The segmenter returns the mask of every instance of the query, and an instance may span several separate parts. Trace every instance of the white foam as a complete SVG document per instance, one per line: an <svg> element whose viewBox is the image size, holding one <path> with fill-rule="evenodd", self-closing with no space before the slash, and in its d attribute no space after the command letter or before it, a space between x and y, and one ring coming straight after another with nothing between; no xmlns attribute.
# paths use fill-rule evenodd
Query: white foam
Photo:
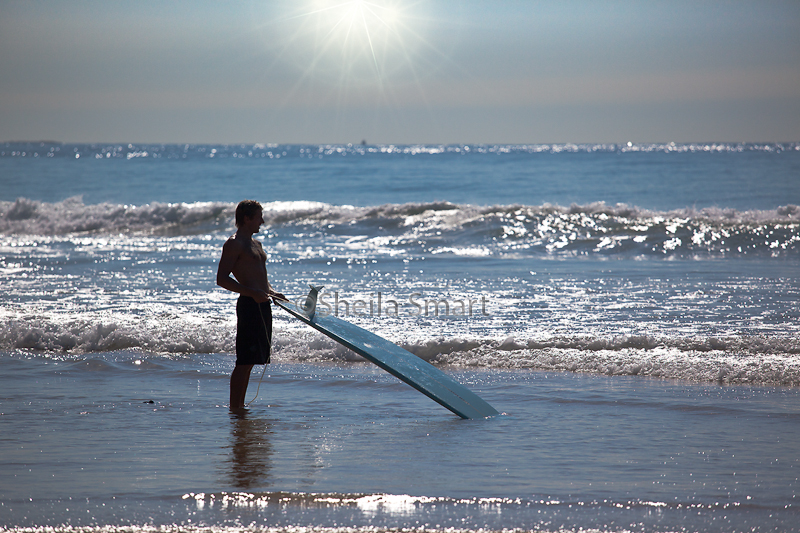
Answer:
<svg viewBox="0 0 800 533"><path fill-rule="evenodd" d="M640 255L763 254L777 256L794 253L800 248L800 206L787 205L771 210L740 211L720 208L686 209L658 212L621 204L611 206L601 202L566 207L547 204L540 206L507 205L495 206L458 205L447 202L392 204L364 207L297 201L265 204L264 217L268 227L278 228L289 225L311 226L325 235L329 254L338 246L348 254L361 249L390 256L418 248L427 253L479 257L535 251L548 254L598 253L603 255L621 253ZM82 234L143 234L175 235L230 231L235 204L219 202L177 203L155 203L138 206L111 204L85 205L78 196L61 202L47 203L20 198L13 202L0 202L0 233L12 236ZM347 236L343 237L329 227L348 226ZM316 247L299 241L298 252ZM360 232L359 239L353 238L353 227Z"/></svg>
<svg viewBox="0 0 800 533"><path fill-rule="evenodd" d="M531 369L649 377L732 384L751 384L800 386L800 340L792 338L737 337L725 338L688 338L658 339L647 336L608 338L585 337L544 339L525 341L508 337L504 339L432 339L410 344L394 339L398 344L421 358L440 366L504 369ZM362 361L359 356L321 335L313 334L277 335L279 347L276 356L279 361L334 362Z"/></svg>
<svg viewBox="0 0 800 533"><path fill-rule="evenodd" d="M76 354L122 350L137 348L159 353L218 353L232 351L234 325L212 322L199 325L192 320L156 320L135 316L97 312L93 313L86 312L79 317L66 317L59 319L55 317L19 316L8 314L0 318L0 350L8 351L20 349L59 354L71 353Z"/></svg>
<svg viewBox="0 0 800 533"><path fill-rule="evenodd" d="M575 336L529 340L513 338L431 338L405 344L401 339L390 339L421 358L440 366L503 369L531 369L649 377L706 382L800 386L800 338L737 337L717 338L713 337L661 338L642 336L606 338ZM234 349L234 320L198 322L189 318L171 317L165 320L99 312L63 319L7 314L0 316L0 351L25 350L66 356L97 352L137 349L149 352L173 354L204 353L232 353ZM274 362L350 363L363 362L363 358L319 333L292 327L278 320L273 342Z"/></svg>

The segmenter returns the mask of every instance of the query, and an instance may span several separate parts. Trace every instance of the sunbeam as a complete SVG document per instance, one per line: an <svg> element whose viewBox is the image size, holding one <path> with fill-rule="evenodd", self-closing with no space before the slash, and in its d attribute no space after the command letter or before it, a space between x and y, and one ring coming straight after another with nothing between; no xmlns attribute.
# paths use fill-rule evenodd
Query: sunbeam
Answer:
<svg viewBox="0 0 800 533"><path fill-rule="evenodd" d="M306 16L312 20L312 26L316 28L316 36L323 50L338 51L342 62L350 71L371 63L377 76L381 77L383 60L391 51L391 47L403 47L402 24L398 7L388 3L379 3L362 0L351 0L344 2L325 1L315 2Z"/></svg>
<svg viewBox="0 0 800 533"><path fill-rule="evenodd" d="M278 54L282 63L289 64L302 73L300 83L334 83L341 90L385 87L388 83L416 78L420 65L430 61L425 56L439 56L436 52L431 53L430 45L425 37L425 18L420 12L418 3L401 3L393 1L359 0L315 0L292 7L291 11L269 25L280 37L284 45Z"/></svg>

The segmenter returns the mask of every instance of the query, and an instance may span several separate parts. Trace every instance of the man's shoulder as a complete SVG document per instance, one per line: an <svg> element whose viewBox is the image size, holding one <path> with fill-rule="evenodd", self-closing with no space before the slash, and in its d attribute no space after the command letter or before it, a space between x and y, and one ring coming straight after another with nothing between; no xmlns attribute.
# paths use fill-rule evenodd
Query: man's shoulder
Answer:
<svg viewBox="0 0 800 533"><path fill-rule="evenodd" d="M227 239L223 246L223 251L227 250L231 252L238 253L243 251L246 252L250 252L254 243L259 249L262 249L261 242L251 237L247 238L234 234Z"/></svg>
<svg viewBox="0 0 800 533"><path fill-rule="evenodd" d="M233 252L242 250L246 249L247 245L244 240L235 234L228 237L228 238L223 245L223 251L227 250Z"/></svg>

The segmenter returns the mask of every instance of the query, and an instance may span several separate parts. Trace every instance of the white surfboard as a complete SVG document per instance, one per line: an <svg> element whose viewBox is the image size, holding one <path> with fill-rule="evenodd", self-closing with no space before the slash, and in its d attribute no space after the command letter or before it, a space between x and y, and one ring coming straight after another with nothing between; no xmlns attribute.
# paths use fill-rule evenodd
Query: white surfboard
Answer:
<svg viewBox="0 0 800 533"><path fill-rule="evenodd" d="M493 407L477 395L432 365L404 349L377 335L331 315L323 316L315 312L317 295L320 287L312 287L304 306L298 306L292 302L275 301L279 306L295 317L357 353L429 397L462 418L469 419L485 418L499 414Z"/></svg>

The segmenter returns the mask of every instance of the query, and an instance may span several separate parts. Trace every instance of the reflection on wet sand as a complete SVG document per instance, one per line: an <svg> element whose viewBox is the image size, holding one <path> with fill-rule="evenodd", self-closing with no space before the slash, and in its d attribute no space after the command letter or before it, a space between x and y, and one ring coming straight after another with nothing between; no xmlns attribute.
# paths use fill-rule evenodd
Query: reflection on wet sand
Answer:
<svg viewBox="0 0 800 533"><path fill-rule="evenodd" d="M257 487L266 487L269 483L271 463L273 449L270 439L272 432L272 425L270 421L253 417L247 412L231 414L231 435L229 447L227 472L231 486L240 489L251 489Z"/></svg>

